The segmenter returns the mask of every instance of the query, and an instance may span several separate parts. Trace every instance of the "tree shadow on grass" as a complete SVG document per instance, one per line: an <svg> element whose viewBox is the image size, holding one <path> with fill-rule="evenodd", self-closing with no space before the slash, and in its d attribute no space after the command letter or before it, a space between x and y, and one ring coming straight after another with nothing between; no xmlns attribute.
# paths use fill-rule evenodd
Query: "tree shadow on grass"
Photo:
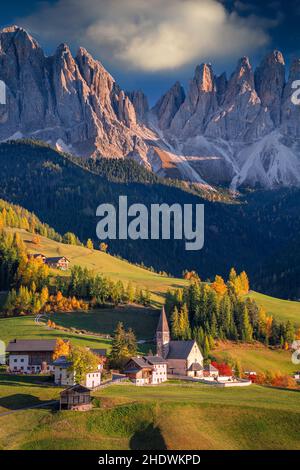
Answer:
<svg viewBox="0 0 300 470"><path fill-rule="evenodd" d="M16 410L29 407L38 407L36 406L47 404L47 402L51 402L54 400L41 400L37 397L30 394L14 394L9 396L0 398L0 407L2 407L8 410Z"/></svg>
<svg viewBox="0 0 300 470"><path fill-rule="evenodd" d="M130 441L130 450L166 450L167 448L165 441L161 433L160 429L152 424L149 424L147 427L136 432L132 437Z"/></svg>
<svg viewBox="0 0 300 470"><path fill-rule="evenodd" d="M0 385L19 386L53 386L54 381L53 376L49 375L35 375L27 374L29 375L10 374L0 374Z"/></svg>

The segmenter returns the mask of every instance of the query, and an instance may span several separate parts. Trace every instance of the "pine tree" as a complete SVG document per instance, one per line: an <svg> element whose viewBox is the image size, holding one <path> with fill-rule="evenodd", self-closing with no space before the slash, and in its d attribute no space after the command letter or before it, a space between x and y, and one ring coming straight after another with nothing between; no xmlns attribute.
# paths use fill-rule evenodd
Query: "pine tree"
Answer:
<svg viewBox="0 0 300 470"><path fill-rule="evenodd" d="M232 313L232 306L229 295L226 293L222 298L220 302L219 311L219 320L218 325L220 337L224 339L231 339L231 335Z"/></svg>
<svg viewBox="0 0 300 470"><path fill-rule="evenodd" d="M174 339L178 339L180 335L179 315L179 313L177 307L175 306L174 310L171 316L171 328L172 336Z"/></svg>
<svg viewBox="0 0 300 470"><path fill-rule="evenodd" d="M294 341L295 335L295 331L294 327L290 321L291 320L288 320L285 325L284 332L284 339L286 343L290 344Z"/></svg>
<svg viewBox="0 0 300 470"><path fill-rule="evenodd" d="M183 340L187 340L191 338L191 330L189 320L187 305L185 304L184 304L181 309L179 313L179 338Z"/></svg>
<svg viewBox="0 0 300 470"><path fill-rule="evenodd" d="M210 348L208 336L205 336L203 345L202 349L203 357L206 361L208 359L210 351Z"/></svg>
<svg viewBox="0 0 300 470"><path fill-rule="evenodd" d="M135 300L135 294L132 282L130 280L127 286L126 293L127 300L129 303L133 303Z"/></svg>
<svg viewBox="0 0 300 470"><path fill-rule="evenodd" d="M87 241L86 246L88 249L93 250L94 248L93 241L89 238Z"/></svg>
<svg viewBox="0 0 300 470"><path fill-rule="evenodd" d="M249 284L249 280L247 275L245 271L244 271L239 275L240 281L242 294L248 294L250 289Z"/></svg>
<svg viewBox="0 0 300 470"><path fill-rule="evenodd" d="M252 340L253 330L249 320L249 317L247 309L245 305L242 306L241 319L241 337L242 341L247 342L253 341Z"/></svg>

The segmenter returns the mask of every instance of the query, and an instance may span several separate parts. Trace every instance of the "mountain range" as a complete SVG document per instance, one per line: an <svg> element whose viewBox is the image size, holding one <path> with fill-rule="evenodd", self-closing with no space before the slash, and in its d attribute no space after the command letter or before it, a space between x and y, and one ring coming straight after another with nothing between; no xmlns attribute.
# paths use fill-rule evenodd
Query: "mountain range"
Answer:
<svg viewBox="0 0 300 470"><path fill-rule="evenodd" d="M60 45L52 56L46 56L36 40L23 29L15 26L0 30L0 79L6 84L7 105L0 105L0 141L14 140L26 137L44 141L64 152L83 157L132 158L160 176L181 179L212 190L217 186L224 186L233 189L248 187L270 189L284 187L300 186L300 107L292 103L291 97L294 92L291 84L300 77L300 58L292 63L288 76L283 55L278 51L272 51L254 71L247 56L240 59L235 70L229 78L224 74L216 76L210 63L198 66L186 92L178 81L151 109L143 91L124 91L99 61L95 60L84 48L80 48L74 57L66 44Z"/></svg>

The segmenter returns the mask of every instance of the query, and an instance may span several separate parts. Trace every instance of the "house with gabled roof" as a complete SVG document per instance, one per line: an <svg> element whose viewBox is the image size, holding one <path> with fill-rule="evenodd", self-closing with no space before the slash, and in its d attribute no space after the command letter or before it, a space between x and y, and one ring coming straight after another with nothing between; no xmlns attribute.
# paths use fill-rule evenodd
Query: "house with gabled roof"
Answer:
<svg viewBox="0 0 300 470"><path fill-rule="evenodd" d="M167 366L168 374L172 375L196 377L203 377L203 357L199 347L195 340L171 340L168 322L164 308L163 307L160 317L156 333L157 355L163 357L167 362Z"/></svg>
<svg viewBox="0 0 300 470"><path fill-rule="evenodd" d="M9 371L15 373L36 373L53 371L53 362L52 358L56 344L56 339L47 339L43 340L31 339L15 339L10 341L7 347L7 351L9 354Z"/></svg>
<svg viewBox="0 0 300 470"><path fill-rule="evenodd" d="M61 386L72 386L76 384L76 374L73 368L73 363L69 359L64 356L61 356L53 362L54 370L54 384ZM85 374L84 381L83 379L82 385L91 389L98 387L101 383L101 377L103 368L103 364L99 360L98 368Z"/></svg>
<svg viewBox="0 0 300 470"><path fill-rule="evenodd" d="M45 263L46 264L51 268L65 271L69 269L70 260L68 260L65 256L61 256L59 257L54 257L46 258Z"/></svg>
<svg viewBox="0 0 300 470"><path fill-rule="evenodd" d="M133 357L129 360L125 366L124 372L131 381L137 385L157 385L167 380L167 361L159 356L153 356L149 355L147 356L141 356Z"/></svg>

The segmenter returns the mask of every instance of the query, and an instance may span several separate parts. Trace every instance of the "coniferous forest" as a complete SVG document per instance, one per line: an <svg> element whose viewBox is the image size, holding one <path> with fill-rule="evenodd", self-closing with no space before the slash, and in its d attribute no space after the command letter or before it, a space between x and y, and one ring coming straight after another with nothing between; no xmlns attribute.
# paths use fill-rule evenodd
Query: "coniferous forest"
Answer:
<svg viewBox="0 0 300 470"><path fill-rule="evenodd" d="M142 263L159 271L166 271L178 277L184 269L200 271L204 279L212 279L217 272L225 278L232 265L240 272L245 269L251 279L252 286L255 290L283 298L296 299L300 298L300 256L299 245L300 222L298 211L300 200L300 191L296 189L283 189L276 191L259 191L246 193L235 200L226 201L222 198L216 202L202 197L177 182L163 181L132 161L76 160L72 157L57 152L46 145L31 141L19 141L0 144L0 197L8 201L22 206L31 211L61 234L71 232L84 243L90 238L94 244L99 243L96 237L96 209L100 203L113 203L117 208L119 195L127 195L129 204L142 203L149 207L153 203L205 204L205 244L203 250L196 252L185 252L183 240L143 240L109 241L110 251L132 262Z"/></svg>

